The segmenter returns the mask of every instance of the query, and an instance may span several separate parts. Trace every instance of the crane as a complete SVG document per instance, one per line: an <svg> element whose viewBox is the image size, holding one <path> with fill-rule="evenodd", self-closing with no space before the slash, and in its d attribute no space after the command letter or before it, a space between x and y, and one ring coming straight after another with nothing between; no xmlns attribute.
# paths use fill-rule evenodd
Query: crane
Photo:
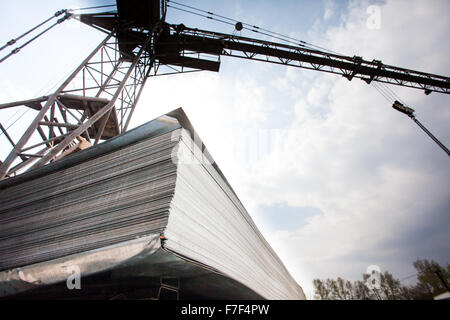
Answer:
<svg viewBox="0 0 450 320"><path fill-rule="evenodd" d="M148 77L155 75L201 71L220 72L221 57L232 57L278 64L339 75L349 80L359 79L367 83L382 83L421 90L428 96L431 92L450 94L450 78L443 76L388 65L379 60L368 61L359 56L346 56L312 46L302 41L282 43L241 36L237 33L229 34L189 27L182 24L171 24L166 21L166 12L177 2L166 0L117 0L117 10L86 14L76 14L69 10L58 11L54 16L59 18L55 23L24 44L0 59L0 63L17 53L48 30L70 18L74 18L106 35L104 39L62 83L52 94L32 99L0 104L0 109L25 106L38 112L18 141L14 143L7 131L0 123L0 128L11 144L11 151L0 165L0 179L13 176L22 171L37 168L71 153L111 138L127 131L130 121ZM246 28L266 35L267 30L228 18L227 23L232 23L236 31ZM211 19L216 17L226 18L200 9L197 13ZM0 51L14 44L28 33L8 42ZM194 8L179 3L178 9L188 11ZM40 142L31 144L31 136L39 136ZM53 18L53 16L29 31L33 31ZM275 32L272 38L280 39Z"/></svg>

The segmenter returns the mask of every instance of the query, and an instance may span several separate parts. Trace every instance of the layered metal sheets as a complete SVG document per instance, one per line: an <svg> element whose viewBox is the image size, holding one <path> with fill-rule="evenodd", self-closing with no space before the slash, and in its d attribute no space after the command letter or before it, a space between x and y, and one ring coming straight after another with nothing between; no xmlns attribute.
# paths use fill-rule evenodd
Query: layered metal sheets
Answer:
<svg viewBox="0 0 450 320"><path fill-rule="evenodd" d="M195 132L183 111L178 109L168 114L105 142L0 183L0 295L7 295L31 289L39 294L39 289L60 283L64 277L64 269L69 261L83 265L83 276L88 277L107 272L112 282L112 273L126 278L172 276L183 284L179 289L192 294L184 297L217 298L305 299L303 292L256 226L215 162ZM155 250L135 253L136 241L146 243L149 238ZM118 247L121 253L114 259L105 259ZM176 258L178 263L168 263Z"/></svg>

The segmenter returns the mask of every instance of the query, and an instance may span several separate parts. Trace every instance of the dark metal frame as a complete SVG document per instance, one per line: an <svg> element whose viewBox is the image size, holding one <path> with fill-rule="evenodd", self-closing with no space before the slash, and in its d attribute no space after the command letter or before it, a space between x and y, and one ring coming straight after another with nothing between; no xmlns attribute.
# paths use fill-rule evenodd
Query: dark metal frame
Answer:
<svg viewBox="0 0 450 320"><path fill-rule="evenodd" d="M387 65L378 60L368 61L356 56L352 57L335 54L299 46L288 45L234 35L183 27L181 32L178 25L171 25L171 34L176 35L180 43L188 50L193 48L192 44L197 45L199 39L209 46L214 45L223 49L220 55L285 65L341 75L348 79L359 78L369 84L374 81L424 90L426 94L437 92L450 94L450 78L403 68Z"/></svg>

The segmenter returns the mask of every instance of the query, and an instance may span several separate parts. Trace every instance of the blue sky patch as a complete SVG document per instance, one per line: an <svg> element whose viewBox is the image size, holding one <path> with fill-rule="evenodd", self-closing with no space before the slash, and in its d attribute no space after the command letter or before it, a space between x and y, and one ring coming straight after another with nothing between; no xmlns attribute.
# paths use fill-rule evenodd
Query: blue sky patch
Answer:
<svg viewBox="0 0 450 320"><path fill-rule="evenodd" d="M294 231L302 228L308 224L308 218L317 215L322 214L321 210L315 207L308 206L300 207L290 206L286 203L283 202L269 205L260 205L257 210L259 217L265 222L264 225L267 226L268 231L272 232L281 230Z"/></svg>

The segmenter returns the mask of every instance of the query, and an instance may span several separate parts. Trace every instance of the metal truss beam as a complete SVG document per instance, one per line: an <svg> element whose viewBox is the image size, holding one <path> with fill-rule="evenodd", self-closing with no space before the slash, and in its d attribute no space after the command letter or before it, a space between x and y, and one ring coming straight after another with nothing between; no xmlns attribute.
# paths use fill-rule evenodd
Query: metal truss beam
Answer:
<svg viewBox="0 0 450 320"><path fill-rule="evenodd" d="M368 61L356 56L352 57L339 55L299 46L294 46L227 34L189 28L178 25L170 25L171 37L161 46L173 47L185 54L191 52L199 58L206 53L260 61L308 69L341 75L350 80L357 78L363 80L369 84L374 81L424 90L426 94L433 92L450 94L450 78L442 76L387 65L378 60Z"/></svg>

